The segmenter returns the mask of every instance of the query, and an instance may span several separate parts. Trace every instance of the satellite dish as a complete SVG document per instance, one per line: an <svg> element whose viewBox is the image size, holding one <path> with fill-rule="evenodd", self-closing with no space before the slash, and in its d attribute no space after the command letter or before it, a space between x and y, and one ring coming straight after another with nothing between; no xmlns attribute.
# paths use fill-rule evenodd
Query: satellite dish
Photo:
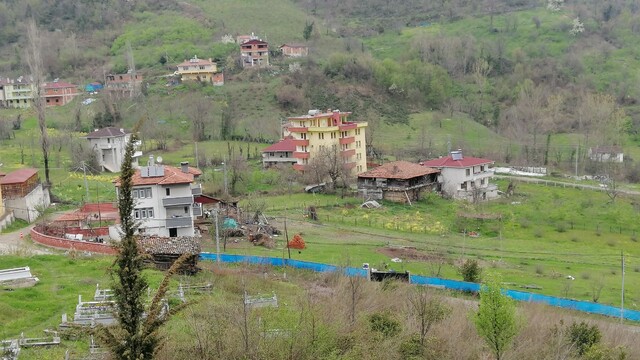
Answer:
<svg viewBox="0 0 640 360"><path fill-rule="evenodd" d="M159 156L156 158L156 162L160 164L161 164L163 160L161 156Z"/></svg>

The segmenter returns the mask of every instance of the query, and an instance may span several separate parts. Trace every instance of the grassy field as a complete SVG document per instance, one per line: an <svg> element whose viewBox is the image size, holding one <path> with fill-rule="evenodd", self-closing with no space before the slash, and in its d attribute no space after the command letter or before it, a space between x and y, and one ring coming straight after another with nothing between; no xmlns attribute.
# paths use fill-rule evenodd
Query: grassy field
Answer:
<svg viewBox="0 0 640 360"><path fill-rule="evenodd" d="M636 289L640 283L640 255L636 249L640 228L635 219L638 211L635 198L622 196L612 204L604 193L593 191L539 186L520 183L514 197L474 206L430 196L410 207L388 203L381 209L371 210L358 208L358 199L343 200L334 196L297 195L265 198L267 214L275 216L281 230L287 217L289 237L301 232L309 248L301 252L293 251L293 258L336 264L348 262L356 265L367 262L379 267L385 262L398 270L409 270L416 274L435 275L440 271L440 276L461 279L457 269L461 261L468 258L478 259L486 270L500 273L509 287L521 289L526 286L541 287L535 292L592 301L596 297L600 303L619 304L621 251L626 255L626 305L637 310L640 294ZM259 254L267 256L283 256L284 250L280 241L280 247L271 250L242 243L229 245L229 252L244 254ZM392 265L386 247L414 247L427 261L408 258L402 263ZM303 218L305 208L311 205L318 206L319 223L311 223ZM475 215L501 216L501 220L495 219L474 219ZM479 237L464 236L465 231L479 233ZM212 251L214 242L210 241L205 246ZM501 180L498 185L504 190L507 184ZM566 276L573 276L575 280L567 280Z"/></svg>

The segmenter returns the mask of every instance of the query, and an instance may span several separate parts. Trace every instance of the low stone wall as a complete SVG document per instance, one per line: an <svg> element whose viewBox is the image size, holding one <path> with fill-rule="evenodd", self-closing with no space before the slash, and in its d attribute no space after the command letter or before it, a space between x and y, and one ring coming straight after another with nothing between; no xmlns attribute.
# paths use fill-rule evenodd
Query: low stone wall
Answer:
<svg viewBox="0 0 640 360"><path fill-rule="evenodd" d="M51 236L43 234L35 230L35 229L31 229L30 236L33 241L46 246L62 249L74 249L80 251L86 251L104 254L115 254L117 253L116 249L109 245L105 244L65 239Z"/></svg>

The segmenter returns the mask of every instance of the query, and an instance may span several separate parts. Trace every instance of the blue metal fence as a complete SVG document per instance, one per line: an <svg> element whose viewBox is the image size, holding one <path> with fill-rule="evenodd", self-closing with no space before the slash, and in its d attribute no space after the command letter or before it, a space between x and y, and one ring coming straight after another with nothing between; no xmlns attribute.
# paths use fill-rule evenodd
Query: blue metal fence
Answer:
<svg viewBox="0 0 640 360"><path fill-rule="evenodd" d="M297 260L269 257L251 256L227 254L220 254L220 261L227 263L247 263L257 265L281 266L285 265L300 269L304 269L319 272L328 272L341 271L350 276L356 276L367 277L367 270L349 267L344 268L332 265ZM519 301L539 303L583 312L615 317L621 317L621 309L612 306L584 301L573 300L533 293L514 290L506 290L505 294L514 299ZM479 284L460 281L414 275L410 275L410 282L414 284L440 287L453 290L477 292L481 289ZM640 311L625 309L622 315L625 319L640 322ZM216 253L200 253L200 259L216 261L217 257Z"/></svg>

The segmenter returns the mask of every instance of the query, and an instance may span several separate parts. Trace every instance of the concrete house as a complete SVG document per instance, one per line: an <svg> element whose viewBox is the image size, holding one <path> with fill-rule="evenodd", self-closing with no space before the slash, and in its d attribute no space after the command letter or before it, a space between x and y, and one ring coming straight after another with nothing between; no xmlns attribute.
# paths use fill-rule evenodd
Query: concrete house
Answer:
<svg viewBox="0 0 640 360"><path fill-rule="evenodd" d="M119 96L131 97L139 95L141 93L143 77L135 72L130 71L125 74L112 74L106 75L104 89L108 92L114 95Z"/></svg>
<svg viewBox="0 0 640 360"><path fill-rule="evenodd" d="M588 155L590 160L600 162L607 162L622 163L624 160L624 154L620 146L599 146L594 148L589 148Z"/></svg>
<svg viewBox="0 0 640 360"><path fill-rule="evenodd" d="M43 84L43 87L45 99L45 105L49 107L52 106L61 106L65 105L70 102L73 98L79 94L78 87L77 85L72 84L62 81L56 79L52 82Z"/></svg>
<svg viewBox="0 0 640 360"><path fill-rule="evenodd" d="M48 190L43 187L39 179L37 169L29 168L23 168L9 173L0 179L0 185L2 196L6 210L12 211L15 217L32 223L40 214L40 210L47 208L50 204L50 198Z"/></svg>
<svg viewBox="0 0 640 360"><path fill-rule="evenodd" d="M262 150L262 159L263 167L267 168L276 165L281 164L292 165L297 163L297 159L292 155L296 150L296 146L295 142L292 137L288 137L284 139L274 144L273 144Z"/></svg>
<svg viewBox="0 0 640 360"><path fill-rule="evenodd" d="M269 48L268 43L259 39L253 39L244 42L240 44L241 60L243 67L260 67L269 65Z"/></svg>
<svg viewBox="0 0 640 360"><path fill-rule="evenodd" d="M139 222L139 232L148 235L167 237L195 236L194 217L202 215L201 204L194 202L194 194L201 193L200 185L195 183L195 178L203 174L200 170L188 166L187 162L182 162L180 168L155 163L152 155L147 165L136 170L132 180L133 184L132 195L135 201L135 207L133 213L134 219ZM120 184L117 180L116 186L118 192ZM116 235L109 233L111 237L120 238Z"/></svg>
<svg viewBox="0 0 640 360"><path fill-rule="evenodd" d="M471 201L489 200L498 197L497 188L496 184L490 184L490 180L493 175L493 170L489 167L495 162L488 159L469 157L464 157L461 150L451 151L449 156L427 161L421 163L421 165L437 169L441 171L438 181L442 192L446 195L456 199Z"/></svg>
<svg viewBox="0 0 640 360"><path fill-rule="evenodd" d="M357 180L358 192L363 198L379 200L383 199L396 202L411 204L412 201L420 200L421 194L425 191L430 191L436 187L438 178L439 170L404 161L396 161L387 163L366 172L359 174Z"/></svg>
<svg viewBox="0 0 640 360"><path fill-rule="evenodd" d="M30 108L33 102L35 91L35 86L32 81L22 76L21 76L16 79L12 79L6 78L0 79L0 106L8 108Z"/></svg>
<svg viewBox="0 0 640 360"><path fill-rule="evenodd" d="M224 78L222 73L218 71L216 62L213 62L211 58L207 60L198 58L196 56L177 65L177 75L179 75L182 81L192 81L207 82L216 85L224 85Z"/></svg>
<svg viewBox="0 0 640 360"><path fill-rule="evenodd" d="M131 133L121 128L108 127L101 129L97 129L86 136L91 148L97 155L98 162L102 168L101 170L105 170L111 172L120 172L121 167L124 157L126 145L130 139ZM135 151L132 166L137 168L138 164L138 158L143 155L141 151ZM135 144L136 149L140 144Z"/></svg>
<svg viewBox="0 0 640 360"><path fill-rule="evenodd" d="M325 113L319 110L310 110L307 115L288 118L287 123L283 125L284 138L291 137L296 148L292 155L296 160L294 169L304 171L306 166L315 158L335 148L339 153L339 157L345 167L351 170L354 175L367 170L365 139L365 133L368 122L349 122L348 118L351 113L328 109Z"/></svg>
<svg viewBox="0 0 640 360"><path fill-rule="evenodd" d="M302 44L296 44L290 43L292 44L284 44L280 46L280 49L284 57L304 57L308 56L308 50L309 50L307 46Z"/></svg>

